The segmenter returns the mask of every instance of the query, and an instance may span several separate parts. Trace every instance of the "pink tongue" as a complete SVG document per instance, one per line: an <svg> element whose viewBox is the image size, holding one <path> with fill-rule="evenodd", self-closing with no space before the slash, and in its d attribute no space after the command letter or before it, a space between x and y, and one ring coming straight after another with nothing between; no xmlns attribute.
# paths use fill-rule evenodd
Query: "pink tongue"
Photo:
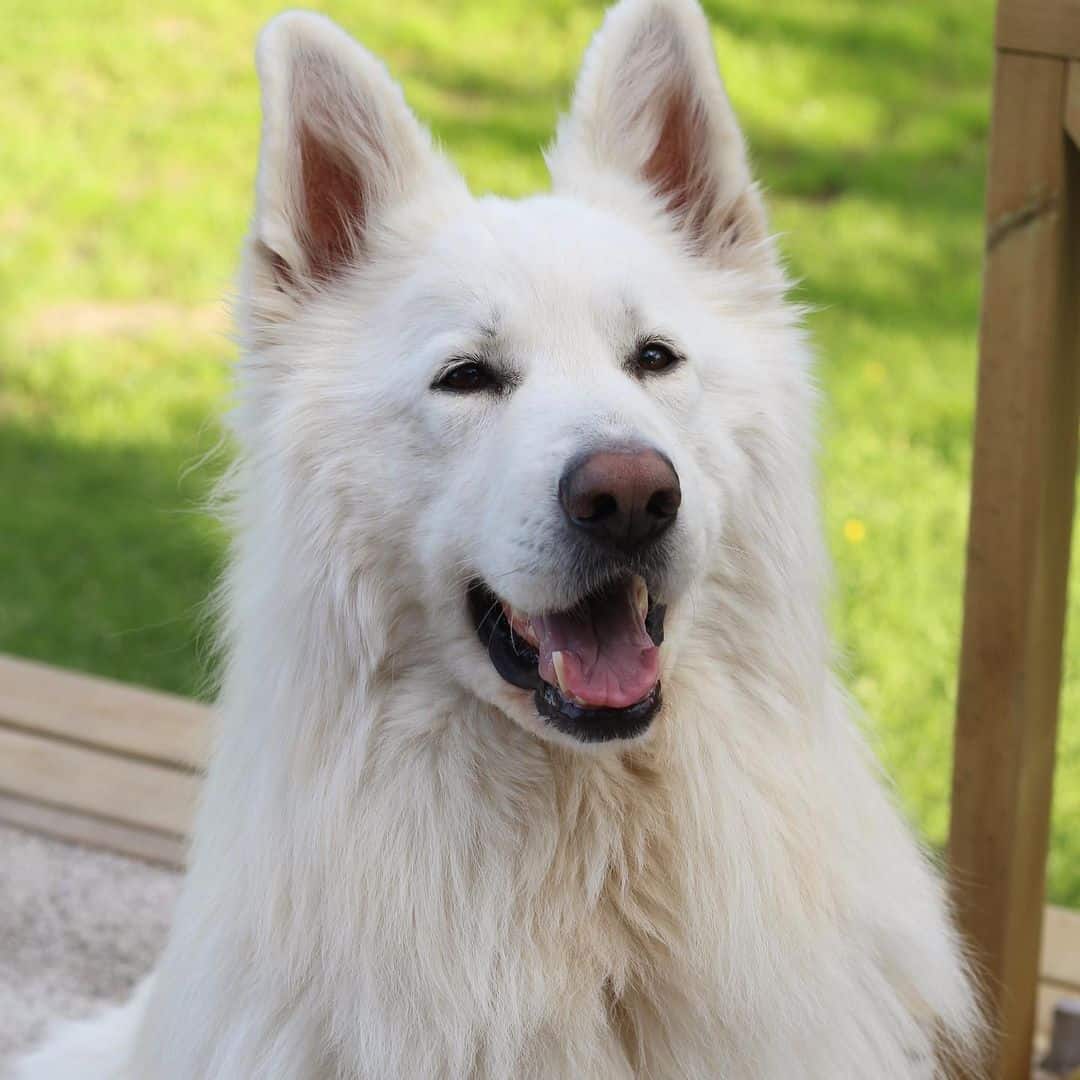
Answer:
<svg viewBox="0 0 1080 1080"><path fill-rule="evenodd" d="M659 678L659 651L650 638L628 585L621 585L593 598L579 610L532 617L531 627L538 641L539 675L548 683L561 688L563 695L591 707L624 708L645 699ZM555 653L562 653L561 680L557 677L553 657Z"/></svg>

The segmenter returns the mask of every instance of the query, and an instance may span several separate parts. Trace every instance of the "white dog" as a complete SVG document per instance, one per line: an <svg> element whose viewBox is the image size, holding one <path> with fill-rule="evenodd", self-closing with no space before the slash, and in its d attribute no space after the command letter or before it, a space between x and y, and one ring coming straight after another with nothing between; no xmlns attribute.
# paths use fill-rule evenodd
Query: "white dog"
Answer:
<svg viewBox="0 0 1080 1080"><path fill-rule="evenodd" d="M811 361L700 12L692 0L625 0L612 10L587 57L571 110L548 156L555 192L520 202L474 198L419 125L381 64L328 21L310 14L281 15L263 32L258 51L265 115L256 207L243 275L233 558L224 591L227 662L218 735L175 927L158 971L126 1008L68 1031L21 1065L20 1077L145 1080L383 1080L387 1078L901 1078L942 1075L977 1046L978 1012L937 876L897 815L832 676L823 607L827 570L817 510Z"/></svg>

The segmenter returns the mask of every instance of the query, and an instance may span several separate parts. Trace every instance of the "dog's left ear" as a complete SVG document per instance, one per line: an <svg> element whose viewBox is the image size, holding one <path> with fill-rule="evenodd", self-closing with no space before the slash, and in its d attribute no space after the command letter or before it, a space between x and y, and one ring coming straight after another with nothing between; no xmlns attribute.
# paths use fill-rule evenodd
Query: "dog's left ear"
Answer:
<svg viewBox="0 0 1080 1080"><path fill-rule="evenodd" d="M602 198L615 176L646 187L669 215L692 248L715 260L738 253L772 259L765 213L750 173L743 138L717 68L707 20L695 0L622 0L608 13L585 58L569 116L563 119L548 161L556 189L568 189L587 197Z"/></svg>

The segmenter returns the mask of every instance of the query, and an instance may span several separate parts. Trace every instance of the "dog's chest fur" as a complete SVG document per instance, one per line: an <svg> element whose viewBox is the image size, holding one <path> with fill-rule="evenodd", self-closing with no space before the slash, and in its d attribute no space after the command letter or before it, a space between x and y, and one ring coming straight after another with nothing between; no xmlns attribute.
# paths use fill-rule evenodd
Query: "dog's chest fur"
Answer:
<svg viewBox="0 0 1080 1080"><path fill-rule="evenodd" d="M677 808L673 805L670 781L652 754L638 751L606 766L582 770L579 762L556 762L559 838L545 890L579 923L570 943L556 937L550 944L556 964L570 962L568 977L581 980L582 994L595 994L630 1068L639 1074L649 1041L666 1037L660 1020L675 1003L672 995L701 992L700 976L687 961L690 947L680 915L686 906L686 877L676 858L682 838L676 835Z"/></svg>
<svg viewBox="0 0 1080 1080"><path fill-rule="evenodd" d="M400 757L401 731L369 744L372 763L362 798L376 816L390 823L381 850L364 852L363 910L351 912L359 939L347 952L363 959L375 997L408 998L422 1017L429 1050L471 1075L677 1075L682 1066L708 1068L717 1061L718 1032L726 1016L750 1018L769 995L737 1002L758 979L758 972L737 972L738 956L719 964L725 936L742 916L726 909L717 851L722 813L713 785L687 768L698 740L693 722L685 722L679 736L690 743L689 754L675 750L671 733L660 731L650 745L619 755L588 756L539 743L504 723L479 716L451 720L440 734L413 744ZM757 898L753 921L770 920L779 938L788 922L811 918L799 898L775 918L766 896ZM744 1050L734 1039L727 1057L737 1063ZM399 1067L423 1068L407 1057ZM670 717L672 732L683 718ZM698 756L699 774L709 763Z"/></svg>
<svg viewBox="0 0 1080 1080"><path fill-rule="evenodd" d="M664 739L628 754L591 757L537 742L504 721L481 713L451 718L440 733L409 741L390 716L375 728L365 775L358 782L355 833L372 835L371 821L384 821L379 848L356 853L360 887L329 867L319 922L349 930L350 945L334 942L334 955L351 955L366 970L357 1010L368 1008L371 997L411 1000L428 1034L442 1032L441 1059L477 1076L538 1075L627 1075L638 1072L646 1043L654 1053L681 1001L700 1000L708 972L699 921L687 917L696 843L686 836Z"/></svg>

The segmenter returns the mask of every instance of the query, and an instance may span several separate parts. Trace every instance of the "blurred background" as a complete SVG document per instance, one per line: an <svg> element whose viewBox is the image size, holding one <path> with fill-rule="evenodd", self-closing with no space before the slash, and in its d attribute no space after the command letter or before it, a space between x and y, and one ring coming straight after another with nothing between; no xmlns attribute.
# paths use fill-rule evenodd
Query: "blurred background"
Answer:
<svg viewBox="0 0 1080 1080"><path fill-rule="evenodd" d="M229 297L238 249L249 216L259 123L252 49L257 29L280 5L250 0L199 0L178 4L107 0L5 0L0 69L0 650L193 696L207 685L211 649L202 605L222 564L225 538L202 507L228 456L218 419L229 403ZM744 126L821 359L824 494L828 537L837 565L833 615L843 669L908 814L934 845L945 839L962 590L982 247L984 174L990 97L992 0L706 0L724 75ZM569 0L326 0L321 7L382 56L477 191L521 196L547 184L541 154L604 4ZM1075 558L1048 898L1080 907L1080 575Z"/></svg>

